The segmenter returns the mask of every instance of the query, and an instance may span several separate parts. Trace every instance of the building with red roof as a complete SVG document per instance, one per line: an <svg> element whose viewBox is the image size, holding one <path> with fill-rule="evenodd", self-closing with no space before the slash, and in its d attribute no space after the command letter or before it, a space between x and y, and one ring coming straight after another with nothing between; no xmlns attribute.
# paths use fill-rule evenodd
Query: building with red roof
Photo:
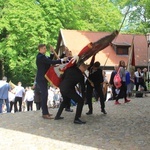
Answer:
<svg viewBox="0 0 150 150"><path fill-rule="evenodd" d="M124 34L122 34L120 33L112 42L109 46L97 53L96 57L96 61L98 61L102 64L100 65L103 66L105 65L105 70L112 70L114 66L118 64L120 60L124 60L126 63L127 64L129 56L129 53L132 42L133 36L134 38L134 44L135 62L135 66L140 68L147 67L148 65L148 59L150 56L148 57L148 49L146 37L145 35ZM106 36L107 35L112 34L108 32L100 32L84 31L74 30L60 29L57 45L56 50L59 53L63 53L60 51L60 47L63 45L64 45L69 48L68 49L72 51L73 55L77 55L82 49L84 47L91 42L95 42L101 38ZM90 59L86 61L90 62ZM106 62L107 59L107 64Z"/></svg>

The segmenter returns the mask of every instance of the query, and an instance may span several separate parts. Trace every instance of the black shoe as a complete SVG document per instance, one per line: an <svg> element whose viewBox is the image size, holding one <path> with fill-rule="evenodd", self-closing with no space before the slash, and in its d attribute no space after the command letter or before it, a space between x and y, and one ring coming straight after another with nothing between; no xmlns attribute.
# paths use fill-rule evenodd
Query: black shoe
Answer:
<svg viewBox="0 0 150 150"><path fill-rule="evenodd" d="M66 107L65 111L69 112L73 112L73 109L67 109Z"/></svg>
<svg viewBox="0 0 150 150"><path fill-rule="evenodd" d="M87 112L86 115L91 115L93 113L91 112Z"/></svg>
<svg viewBox="0 0 150 150"><path fill-rule="evenodd" d="M55 121L56 120L64 119L64 117L55 117Z"/></svg>
<svg viewBox="0 0 150 150"><path fill-rule="evenodd" d="M104 114L106 114L108 113L104 110L102 110L100 111Z"/></svg>
<svg viewBox="0 0 150 150"><path fill-rule="evenodd" d="M79 120L81 119L75 119L74 122L76 124L85 124L87 122L83 121Z"/></svg>

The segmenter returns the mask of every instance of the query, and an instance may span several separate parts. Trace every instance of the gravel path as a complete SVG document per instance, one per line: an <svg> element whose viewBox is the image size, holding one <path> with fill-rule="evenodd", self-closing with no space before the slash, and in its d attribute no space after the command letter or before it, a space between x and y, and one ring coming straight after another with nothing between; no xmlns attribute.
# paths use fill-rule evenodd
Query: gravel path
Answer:
<svg viewBox="0 0 150 150"><path fill-rule="evenodd" d="M94 102L94 114L90 116L86 115L87 110L87 105L84 106L83 111L82 119L88 122L84 125L78 125L73 123L75 107L73 107L74 111L73 113L64 111L62 116L66 117L62 120L46 120L41 117L41 111L23 112L22 113L0 114L0 149L3 150L86 150L146 150L150 150L150 93L147 97L141 98L137 98L133 97L131 102L127 104L123 104L123 100L119 100L122 104L119 106L114 105L114 101L110 101L106 102L106 109L108 114L106 116L100 112L100 108L98 102ZM55 116L57 109L50 109L50 112Z"/></svg>

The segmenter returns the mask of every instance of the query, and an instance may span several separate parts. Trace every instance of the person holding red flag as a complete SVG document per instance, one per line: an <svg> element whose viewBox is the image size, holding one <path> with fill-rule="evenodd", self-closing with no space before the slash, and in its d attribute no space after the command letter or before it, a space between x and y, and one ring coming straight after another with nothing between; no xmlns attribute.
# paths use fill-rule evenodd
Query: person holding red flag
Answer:
<svg viewBox="0 0 150 150"><path fill-rule="evenodd" d="M55 54L51 53L50 57L48 57L45 55L47 48L46 50L46 45L44 44L40 44L38 47L39 53L37 54L36 61L37 68L36 81L38 85L40 88L41 93L42 107L42 117L45 119L52 119L51 115L48 111L47 103L48 93L48 82L46 78L45 79L45 75L51 64L60 64L66 61L68 59L66 58L65 58L57 60L52 60L52 59L54 55ZM50 52L53 52L54 50L54 49L50 47Z"/></svg>
<svg viewBox="0 0 150 150"><path fill-rule="evenodd" d="M81 120L80 118L82 113L82 109L84 104L85 92L84 76L83 74L86 69L87 69L88 65L82 63L79 67L75 65L74 66L67 69L65 71L63 75L62 80L59 87L60 89L61 95L62 93L63 100L55 117L55 120L59 120L64 118L65 117L61 117L62 112L65 107L66 109L66 106L70 100L71 99L73 99L77 104L76 112L74 120L75 125L76 124L85 124L86 122ZM76 92L75 86L79 83L81 86L82 96Z"/></svg>

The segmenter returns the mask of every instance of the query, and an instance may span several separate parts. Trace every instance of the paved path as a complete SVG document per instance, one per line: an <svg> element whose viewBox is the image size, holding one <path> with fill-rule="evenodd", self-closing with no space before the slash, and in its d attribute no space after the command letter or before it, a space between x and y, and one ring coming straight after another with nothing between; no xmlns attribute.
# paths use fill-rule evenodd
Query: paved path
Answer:
<svg viewBox="0 0 150 150"><path fill-rule="evenodd" d="M64 111L62 116L66 117L62 120L46 120L41 117L41 111L24 112L20 113L10 114L0 114L0 150L86 150L146 150L150 150L150 93L148 97L140 98L132 98L131 102L125 105L121 99L122 104L119 106L114 105L114 101L110 101L106 102L106 109L108 113L107 115L104 115L100 112L99 105L96 101L94 104L94 114L90 116L85 115L88 109L86 105L84 106L82 118L88 122L84 125L78 125L73 123L74 113L66 112ZM55 115L58 109L52 109L49 111Z"/></svg>

